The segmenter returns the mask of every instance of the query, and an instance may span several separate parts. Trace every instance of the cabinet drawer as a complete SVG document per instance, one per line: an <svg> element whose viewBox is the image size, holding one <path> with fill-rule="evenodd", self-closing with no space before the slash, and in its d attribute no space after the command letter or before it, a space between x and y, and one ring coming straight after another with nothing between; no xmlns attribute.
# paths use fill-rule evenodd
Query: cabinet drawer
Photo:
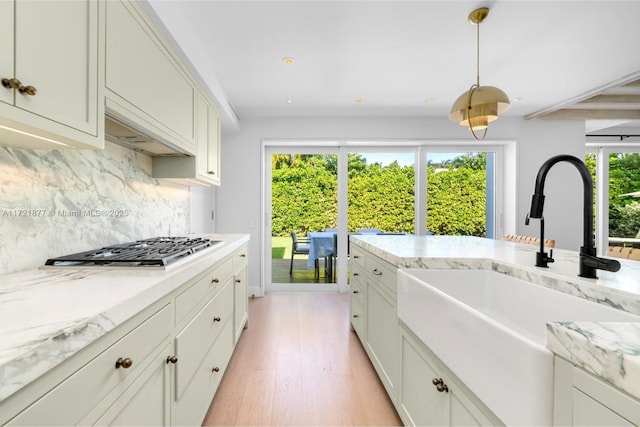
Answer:
<svg viewBox="0 0 640 427"><path fill-rule="evenodd" d="M175 416L174 425L182 426L187 425L201 425L215 393L225 372L233 351L233 321L227 321L213 346L202 363L197 366L191 383L179 400L174 403L173 411Z"/></svg>
<svg viewBox="0 0 640 427"><path fill-rule="evenodd" d="M8 425L36 425L44 423L51 425L76 425L87 412L103 399L106 394L116 388L123 392L148 365L145 361L152 351L168 337L172 327L171 308L167 305L99 355L8 423ZM116 368L116 360L130 358L133 363L129 368Z"/></svg>
<svg viewBox="0 0 640 427"><path fill-rule="evenodd" d="M220 332L229 320L232 319L234 306L232 281L228 280L224 285L222 289L196 316L176 337L175 344L176 355L179 361L176 365L176 398L178 400L189 383L194 373Z"/></svg>
<svg viewBox="0 0 640 427"><path fill-rule="evenodd" d="M396 283L396 268L387 262L375 256L368 254L365 259L365 270L376 283L390 295L395 299L397 294Z"/></svg>
<svg viewBox="0 0 640 427"><path fill-rule="evenodd" d="M243 246L239 251L235 252L232 258L233 258L233 271L237 271L240 268L247 263L248 257L248 250L247 246Z"/></svg>
<svg viewBox="0 0 640 427"><path fill-rule="evenodd" d="M180 324L181 321L185 319L187 315L193 312L206 297L223 285L231 277L233 270L233 262L231 258L228 258L215 267L204 274L191 286L177 297L175 302L176 310L176 324Z"/></svg>
<svg viewBox="0 0 640 427"><path fill-rule="evenodd" d="M364 263L365 257L364 252L358 247L354 245L352 245L350 250L351 254L350 256L351 264L354 265L358 265L364 267Z"/></svg>

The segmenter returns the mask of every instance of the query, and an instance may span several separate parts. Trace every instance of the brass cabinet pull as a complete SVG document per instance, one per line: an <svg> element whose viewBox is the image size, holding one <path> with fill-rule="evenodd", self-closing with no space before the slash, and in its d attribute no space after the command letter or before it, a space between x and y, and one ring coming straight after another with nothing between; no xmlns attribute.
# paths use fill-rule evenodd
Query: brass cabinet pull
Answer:
<svg viewBox="0 0 640 427"><path fill-rule="evenodd" d="M377 268L372 271L374 275L382 276L380 275L382 275L382 271L377 270Z"/></svg>
<svg viewBox="0 0 640 427"><path fill-rule="evenodd" d="M4 78L0 81L4 87L8 89L19 89L22 85L20 81L18 79L12 78L10 79Z"/></svg>
<svg viewBox="0 0 640 427"><path fill-rule="evenodd" d="M359 259L359 256L358 255L354 255L353 258L355 259Z"/></svg>
<svg viewBox="0 0 640 427"><path fill-rule="evenodd" d="M211 175L215 175L215 172L213 171L208 171L207 173Z"/></svg>
<svg viewBox="0 0 640 427"><path fill-rule="evenodd" d="M359 276L359 273L355 272L354 271L353 276Z"/></svg>
<svg viewBox="0 0 640 427"><path fill-rule="evenodd" d="M357 294L360 292L358 290L354 290L353 293L353 294Z"/></svg>
<svg viewBox="0 0 640 427"><path fill-rule="evenodd" d="M176 364L178 360L178 358L174 355L172 356L167 356L166 363L169 364L169 363Z"/></svg>
<svg viewBox="0 0 640 427"><path fill-rule="evenodd" d="M116 369L119 369L121 366L123 369L127 369L131 367L133 363L132 359L127 357L128 358L118 358L115 364Z"/></svg>
<svg viewBox="0 0 640 427"><path fill-rule="evenodd" d="M34 87L29 85L30 86L20 86L18 89L18 91L22 94L26 94L32 96L36 95L37 91L38 90Z"/></svg>
<svg viewBox="0 0 640 427"><path fill-rule="evenodd" d="M244 254L240 254L240 257L244 257L242 258L246 257L246 254L242 253Z"/></svg>
<svg viewBox="0 0 640 427"><path fill-rule="evenodd" d="M213 318L213 321L216 322L220 322L221 320L221 318L217 316Z"/></svg>
<svg viewBox="0 0 640 427"><path fill-rule="evenodd" d="M240 279L236 279L235 282L236 283L241 283L241 280Z"/></svg>
<svg viewBox="0 0 640 427"><path fill-rule="evenodd" d="M219 283L219 279L217 278L213 278L211 281L211 283Z"/></svg>
<svg viewBox="0 0 640 427"><path fill-rule="evenodd" d="M356 315L351 316L354 318L359 318L359 315L356 314Z"/></svg>
<svg viewBox="0 0 640 427"><path fill-rule="evenodd" d="M432 381L433 385L435 385L437 390L440 392L448 392L448 388L446 384L445 385L442 379L443 378L434 378Z"/></svg>
<svg viewBox="0 0 640 427"><path fill-rule="evenodd" d="M216 373L220 371L220 368L218 367L213 367L212 370L212 372L216 372Z"/></svg>

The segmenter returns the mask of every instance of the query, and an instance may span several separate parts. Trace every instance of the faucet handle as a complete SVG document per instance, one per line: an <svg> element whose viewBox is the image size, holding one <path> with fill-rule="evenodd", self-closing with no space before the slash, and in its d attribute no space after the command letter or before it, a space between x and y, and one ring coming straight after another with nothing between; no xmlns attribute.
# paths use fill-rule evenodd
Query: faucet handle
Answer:
<svg viewBox="0 0 640 427"><path fill-rule="evenodd" d="M553 249L550 249L550 252L548 257L547 258L547 262L552 263L555 261L553 257Z"/></svg>

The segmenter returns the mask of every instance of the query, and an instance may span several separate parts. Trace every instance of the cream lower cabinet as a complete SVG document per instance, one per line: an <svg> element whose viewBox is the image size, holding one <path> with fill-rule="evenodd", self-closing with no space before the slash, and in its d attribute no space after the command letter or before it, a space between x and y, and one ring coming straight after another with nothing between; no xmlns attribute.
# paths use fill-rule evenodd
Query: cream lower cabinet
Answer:
<svg viewBox="0 0 640 427"><path fill-rule="evenodd" d="M418 426L484 426L503 425L492 412L477 399L449 370L405 325L401 323L400 330L400 375L396 407L405 425Z"/></svg>
<svg viewBox="0 0 640 427"><path fill-rule="evenodd" d="M0 125L4 126L0 131L0 144L42 149L65 148L59 142L78 148L102 148L104 144L103 126L104 104L103 98L104 74L98 64L100 55L99 10L104 3L93 0L61 1L40 1L6 0L0 2L0 51L3 57L0 63ZM24 133L14 132L5 128L18 130Z"/></svg>
<svg viewBox="0 0 640 427"><path fill-rule="evenodd" d="M171 345L166 345L157 352L148 366L125 392L119 395L117 399L95 423L95 425L155 426L170 425L171 402L170 397L170 367L167 361L171 352Z"/></svg>
<svg viewBox="0 0 640 427"><path fill-rule="evenodd" d="M32 425L201 425L227 367L242 328L235 329L239 322L247 322L246 284L247 254L245 245L165 297L104 336L0 404L0 423L13 426Z"/></svg>
<svg viewBox="0 0 640 427"><path fill-rule="evenodd" d="M396 305L396 279L395 268L388 263L352 244L351 249L351 268L352 280L356 274L352 285L351 304L351 325L358 335L378 375L391 399L395 401L398 373L398 321Z"/></svg>
<svg viewBox="0 0 640 427"><path fill-rule="evenodd" d="M233 258L234 276L234 342L237 343L244 328L246 328L248 323L248 247L244 246L240 251L236 252Z"/></svg>
<svg viewBox="0 0 640 427"><path fill-rule="evenodd" d="M351 288L350 307L351 325L361 342L379 377L405 425L426 426L481 426L504 425L397 317L397 282L396 267L357 245L351 244L350 281Z"/></svg>
<svg viewBox="0 0 640 427"><path fill-rule="evenodd" d="M556 356L554 362L554 425L573 426L640 426L640 399L632 396L612 385L561 358Z"/></svg>

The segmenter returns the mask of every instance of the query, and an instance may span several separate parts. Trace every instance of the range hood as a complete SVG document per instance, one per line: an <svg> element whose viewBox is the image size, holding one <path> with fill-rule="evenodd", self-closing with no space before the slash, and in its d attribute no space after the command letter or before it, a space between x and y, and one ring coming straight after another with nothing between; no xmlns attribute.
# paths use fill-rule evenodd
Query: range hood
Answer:
<svg viewBox="0 0 640 427"><path fill-rule="evenodd" d="M170 143L158 138L153 137L118 119L107 113L105 116L105 140L125 147L152 157L184 157L188 155Z"/></svg>

